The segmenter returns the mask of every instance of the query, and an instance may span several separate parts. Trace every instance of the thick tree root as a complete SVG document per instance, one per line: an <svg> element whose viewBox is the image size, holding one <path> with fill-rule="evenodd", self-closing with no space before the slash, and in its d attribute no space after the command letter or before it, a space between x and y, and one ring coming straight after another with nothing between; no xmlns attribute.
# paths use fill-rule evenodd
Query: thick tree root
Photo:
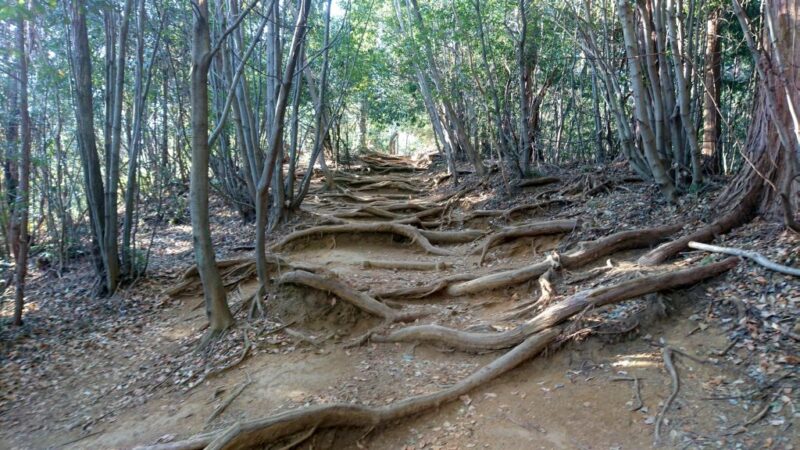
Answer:
<svg viewBox="0 0 800 450"><path fill-rule="evenodd" d="M498 272L448 286L446 290L447 294L453 296L467 295L522 283L545 273L548 269L560 267L571 269L585 265L597 259L620 251L647 246L662 239L678 230L680 226L670 226L619 232L591 242L585 243L576 251L556 258L549 257L544 261L520 268Z"/></svg>
<svg viewBox="0 0 800 450"><path fill-rule="evenodd" d="M664 239L681 228L680 224L619 232L593 241L582 243L578 249L568 254L550 258L521 268L499 271L484 275L468 274L460 274L435 280L425 285L382 292L376 295L381 298L422 298L443 291L452 296L466 295L519 284L540 276L552 268L574 269L590 263L597 259L620 251L644 247Z"/></svg>
<svg viewBox="0 0 800 450"><path fill-rule="evenodd" d="M337 280L304 271L292 271L285 274L279 278L278 284L285 284L289 283L302 285L328 292L368 313L382 318L389 323L415 320L420 317L432 313L427 309L411 311L398 311L376 300L370 296L347 286Z"/></svg>
<svg viewBox="0 0 800 450"><path fill-rule="evenodd" d="M526 316L531 312L543 307L548 306L554 298L555 294L555 290L551 282L554 271L552 268L539 277L538 282L540 290L540 296L535 300L518 305L503 316L503 320L511 320Z"/></svg>
<svg viewBox="0 0 800 450"><path fill-rule="evenodd" d="M382 223L353 223L337 225L326 225L314 227L292 233L271 247L272 251L277 251L294 241L303 238L315 236L322 236L330 234L355 233L389 233L406 237L426 251L431 254L443 256L452 256L456 253L435 246L417 229L408 225L393 223Z"/></svg>
<svg viewBox="0 0 800 450"><path fill-rule="evenodd" d="M528 179L524 179L515 185L520 188L529 187L536 187L556 183L561 181L560 177L548 176L539 177Z"/></svg>
<svg viewBox="0 0 800 450"><path fill-rule="evenodd" d="M467 243L472 242L484 236L485 232L478 230L466 229L468 230L451 231L420 230L420 233L430 241L430 242L440 244L450 244Z"/></svg>
<svg viewBox="0 0 800 450"><path fill-rule="evenodd" d="M477 277L477 275L471 274L455 274L435 281L425 285L380 292L375 296L382 299L398 298L407 299L421 299L430 296L443 290L453 283L471 280Z"/></svg>
<svg viewBox="0 0 800 450"><path fill-rule="evenodd" d="M526 211L543 209L558 204L568 204L579 200L573 197L562 197L525 204L503 210L475 210L460 219L461 222L466 222L477 218L494 217L501 217L508 221L512 220L515 215Z"/></svg>
<svg viewBox="0 0 800 450"><path fill-rule="evenodd" d="M405 182L388 180L368 184L352 189L354 191L360 192L379 189L391 189L403 191L418 194L423 192L420 189Z"/></svg>
<svg viewBox="0 0 800 450"><path fill-rule="evenodd" d="M256 273L256 260L252 257L216 261L225 287L229 288L254 277ZM184 295L196 295L202 293L202 286L196 265L192 265L182 274L180 283L162 292L167 295L173 297ZM276 271L300 269L310 271L316 271L320 269L311 265L299 263L291 263L276 255L267 254L267 264Z"/></svg>
<svg viewBox="0 0 800 450"><path fill-rule="evenodd" d="M359 263L360 266L365 269L369 269L373 268L380 269L405 270L428 271L441 271L446 270L452 266L451 264L444 262L407 261L372 260L364 260Z"/></svg>
<svg viewBox="0 0 800 450"><path fill-rule="evenodd" d="M369 175L351 174L343 172L339 172L333 177L338 186L344 184L352 186L357 186L371 184L384 181L392 181L404 183L408 183L408 177L393 175L376 175L378 176Z"/></svg>
<svg viewBox="0 0 800 450"><path fill-rule="evenodd" d="M693 285L701 281L718 275L734 267L740 260L736 257L731 257L719 262L630 280L613 285L579 292L545 309L535 317L512 329L501 333L481 333L467 332L436 325L425 325L405 327L386 336L373 336L373 342L418 342L442 344L463 351L483 351L507 348L515 345L534 333L563 322L587 307L597 307L638 297L651 293Z"/></svg>
<svg viewBox="0 0 800 450"><path fill-rule="evenodd" d="M379 218L390 219L393 221L420 221L424 218L442 213L443 207L438 207L424 208L415 213L403 214L395 212L387 207L382 207L374 205L361 206L357 208L341 212L334 212L330 216L343 219L366 218Z"/></svg>
<svg viewBox="0 0 800 450"><path fill-rule="evenodd" d="M444 404L457 400L461 396L513 369L542 352L559 334L559 328L550 328L527 338L522 343L461 381L450 387L434 393L412 397L384 406L365 406L346 403L310 406L291 410L261 419L240 423L229 429L219 432L199 434L186 440L141 448L149 450L189 450L203 448L216 441L219 448L234 449L268 444L306 430L336 427L375 427L437 408Z"/></svg>
<svg viewBox="0 0 800 450"><path fill-rule="evenodd" d="M545 235L569 233L577 228L579 224L577 220L555 220L557 221L538 222L506 229L500 232L490 235L482 248L479 265L483 264L487 253L492 247L508 240L523 237L532 237Z"/></svg>
<svg viewBox="0 0 800 450"><path fill-rule="evenodd" d="M724 215L709 225L703 227L687 235L661 245L639 258L638 263L642 265L656 265L661 263L687 249L689 243L693 241L703 243L711 242L717 236L724 234L743 223L753 215L755 210L754 197L753 190L743 197L740 204L735 207L732 211Z"/></svg>

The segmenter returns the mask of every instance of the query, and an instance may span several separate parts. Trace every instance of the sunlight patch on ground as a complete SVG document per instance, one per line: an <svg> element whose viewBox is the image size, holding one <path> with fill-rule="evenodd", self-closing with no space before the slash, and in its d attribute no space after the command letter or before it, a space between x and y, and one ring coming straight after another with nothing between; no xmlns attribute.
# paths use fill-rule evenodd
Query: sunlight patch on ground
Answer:
<svg viewBox="0 0 800 450"><path fill-rule="evenodd" d="M14 301L13 297L8 297L8 298L1 300L2 304L2 307L0 307L0 318L10 318L13 316L14 308ZM39 302L26 299L23 309L23 317L28 314L34 312L38 311L40 308Z"/></svg>
<svg viewBox="0 0 800 450"><path fill-rule="evenodd" d="M618 360L612 363L612 367L617 368L634 368L657 367L660 365L660 359L651 353L637 353L639 354L617 355Z"/></svg>

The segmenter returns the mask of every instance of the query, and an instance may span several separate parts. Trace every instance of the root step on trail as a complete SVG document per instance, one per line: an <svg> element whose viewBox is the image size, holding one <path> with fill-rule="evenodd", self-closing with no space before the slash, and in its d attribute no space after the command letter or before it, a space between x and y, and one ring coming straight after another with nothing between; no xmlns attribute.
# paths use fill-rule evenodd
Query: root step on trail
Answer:
<svg viewBox="0 0 800 450"><path fill-rule="evenodd" d="M421 325L404 328L385 336L373 336L373 342L409 342L442 344L464 351L478 351L493 350L511 347L532 334L560 323L590 306L597 307L638 297L650 293L692 285L730 270L739 262L739 258L731 257L719 262L625 281L617 284L579 292L563 300L548 307L535 317L512 329L501 333L481 333L467 332L436 325Z"/></svg>

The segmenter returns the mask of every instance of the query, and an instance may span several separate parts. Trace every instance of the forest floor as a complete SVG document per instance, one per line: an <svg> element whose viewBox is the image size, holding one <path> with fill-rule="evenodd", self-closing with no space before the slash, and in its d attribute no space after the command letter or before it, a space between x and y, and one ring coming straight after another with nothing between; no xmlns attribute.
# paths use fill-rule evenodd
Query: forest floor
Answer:
<svg viewBox="0 0 800 450"><path fill-rule="evenodd" d="M234 281L229 299L238 325L204 352L195 351L207 320L195 285L167 296L193 261L188 213L176 203L170 213L171 224L148 214L142 237L155 228L149 274L108 299L92 299L89 264L74 262L62 277L45 268L32 271L25 325L19 330L8 325L12 292L5 293L0 316L0 448L126 448L175 442L196 434L298 407L336 402L383 406L410 396L431 393L450 386L494 360L501 352L465 352L435 344L375 342L351 344L381 322L331 294L297 284L271 286L266 316L248 319L247 300L257 287L248 270ZM277 447L357 449L569 448L590 449L639 449L654 446L654 428L675 381L665 366L661 348L671 348L681 388L663 415L659 445L669 448L800 448L800 342L800 282L743 260L729 272L686 289L663 292L583 311L570 319L567 338L534 359L436 409L375 428L330 428L275 443ZM713 192L698 199L686 195L678 206L664 205L650 186L626 178L619 168L554 171L553 183L527 187L511 186L511 197L499 173L480 185L468 174L457 191L435 169L391 174L385 180L405 179L407 184L364 184L342 179L349 195L311 194L303 212L274 235L274 241L315 224L389 221L362 207L410 202L418 205L391 210L403 216L446 205L426 219L443 230L480 230L480 237L472 242L433 244L447 254L433 255L408 239L385 233L328 234L292 241L277 251L289 264L301 264L357 290L382 299L392 290L422 286L444 276L487 273L528 265L556 251L561 255L585 242L620 231L676 223L699 227L695 214L708 211ZM415 321L487 333L509 330L546 304L509 318L509 314L542 295L539 279L472 294L452 295L442 292L420 299L398 297L384 302L391 307L427 312ZM665 265L643 268L634 263L648 248L618 252L579 269L557 270L552 277L552 305L577 292L653 273L663 273L723 259L704 252L687 252ZM757 220L723 237L723 245L756 250L780 263L797 266L800 240L775 224ZM215 199L212 218L218 260L251 257L252 230ZM493 231L534 222L580 219L573 230L554 235L512 239L488 249L483 266L480 251ZM382 269L364 260L444 263L435 270ZM503 215L478 213L569 196L570 202Z"/></svg>

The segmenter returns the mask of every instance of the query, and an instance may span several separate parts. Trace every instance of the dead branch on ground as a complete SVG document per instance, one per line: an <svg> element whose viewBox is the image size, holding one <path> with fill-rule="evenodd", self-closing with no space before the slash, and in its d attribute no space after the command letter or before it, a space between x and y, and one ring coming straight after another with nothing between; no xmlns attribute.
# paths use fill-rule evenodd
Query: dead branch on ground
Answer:
<svg viewBox="0 0 800 450"><path fill-rule="evenodd" d="M800 276L800 269L795 268L779 264L774 262L757 252L728 247L724 247L701 243L692 241L688 243L688 247L691 248L730 255L743 257L749 259L766 268L783 274L795 276Z"/></svg>

